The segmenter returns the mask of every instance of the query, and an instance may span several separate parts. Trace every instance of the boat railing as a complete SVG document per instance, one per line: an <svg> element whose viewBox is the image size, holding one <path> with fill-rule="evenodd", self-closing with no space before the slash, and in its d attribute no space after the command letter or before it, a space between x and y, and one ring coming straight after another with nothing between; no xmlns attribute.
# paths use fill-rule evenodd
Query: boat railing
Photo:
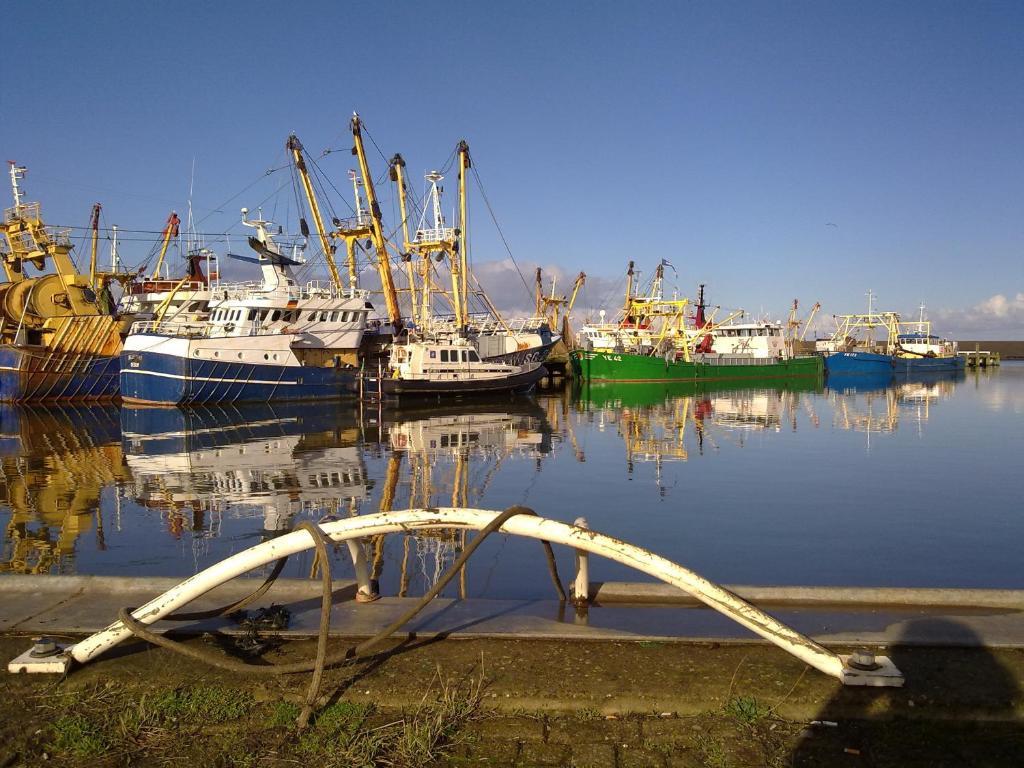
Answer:
<svg viewBox="0 0 1024 768"><path fill-rule="evenodd" d="M340 231L352 231L371 228L372 222L371 215L367 212L362 215L339 219L335 219L333 223Z"/></svg>
<svg viewBox="0 0 1024 768"><path fill-rule="evenodd" d="M183 283L175 280L161 280L143 280L130 283L127 292L131 295L175 291L179 294L197 291L204 291L209 289L209 284L202 281L188 281Z"/></svg>
<svg viewBox="0 0 1024 768"><path fill-rule="evenodd" d="M489 318L477 323L471 321L470 325L474 331L480 335L493 335L508 332L514 334L519 333L538 332L546 322L546 318L535 316L533 317L519 318L503 322L493 318Z"/></svg>
<svg viewBox="0 0 1024 768"><path fill-rule="evenodd" d="M4 223L9 224L22 219L39 220L41 215L40 202L31 202L15 206L9 207L4 209Z"/></svg>
<svg viewBox="0 0 1024 768"><path fill-rule="evenodd" d="M208 323L198 323L187 320L147 320L134 322L129 330L129 335L144 334L155 334L191 338L201 338L209 336L211 327Z"/></svg>
<svg viewBox="0 0 1024 768"><path fill-rule="evenodd" d="M436 228L420 229L416 231L413 243L418 244L432 242L454 241L455 235L455 228L447 227Z"/></svg>

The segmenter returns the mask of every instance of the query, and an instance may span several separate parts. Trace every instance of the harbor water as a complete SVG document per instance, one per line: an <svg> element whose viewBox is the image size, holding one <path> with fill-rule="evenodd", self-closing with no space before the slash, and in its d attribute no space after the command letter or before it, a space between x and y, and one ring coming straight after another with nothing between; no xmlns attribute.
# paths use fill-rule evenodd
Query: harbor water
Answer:
<svg viewBox="0 0 1024 768"><path fill-rule="evenodd" d="M1009 362L997 370L878 380L867 377L695 390L679 384L614 384L541 391L529 397L381 409L348 403L179 410L118 407L2 408L1 573L185 577L301 522L415 506L530 507L543 516L570 522L584 516L592 528L637 544L726 584L1024 588L1019 552L1024 530L1020 499L1020 456L1024 454L1024 364ZM538 543L495 535L488 540L446 594L522 600L549 598L553 592ZM363 543L384 594L422 595L474 534L454 531L436 535L398 535ZM597 559L590 566L592 580L638 580L638 574ZM312 557L307 553L288 562L285 576L309 577ZM353 575L348 549L335 552L335 577ZM572 575L572 553L557 551L563 581Z"/></svg>

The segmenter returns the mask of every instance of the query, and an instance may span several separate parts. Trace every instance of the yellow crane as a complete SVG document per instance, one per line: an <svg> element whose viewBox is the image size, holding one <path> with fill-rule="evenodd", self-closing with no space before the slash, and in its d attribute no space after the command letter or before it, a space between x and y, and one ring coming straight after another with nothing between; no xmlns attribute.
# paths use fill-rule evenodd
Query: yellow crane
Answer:
<svg viewBox="0 0 1024 768"><path fill-rule="evenodd" d="M299 175L315 226L316 230L332 280L339 291L344 289L334 258L335 246L330 242L328 233L324 225L318 202L311 182L303 153L303 146L295 134L291 134L286 143L286 148L290 152L293 163ZM308 236L308 226L303 226L303 235Z"/></svg>
<svg viewBox="0 0 1024 768"><path fill-rule="evenodd" d="M396 332L401 328L402 320L385 237L383 231L381 211L370 173L362 138L362 125L358 114L354 112L350 125L354 141L353 154L357 157L370 211L371 238L376 252L379 273L389 322L393 325Z"/></svg>
<svg viewBox="0 0 1024 768"><path fill-rule="evenodd" d="M813 306L804 324L803 329L799 337L799 341L804 341L807 333L817 312L820 310L821 306L820 302L816 302Z"/></svg>
<svg viewBox="0 0 1024 768"><path fill-rule="evenodd" d="M179 232L180 220L175 211L171 211L162 234L162 240L159 256L153 272L153 278L159 278L160 274L160 270L163 265L167 250L172 239L178 236Z"/></svg>

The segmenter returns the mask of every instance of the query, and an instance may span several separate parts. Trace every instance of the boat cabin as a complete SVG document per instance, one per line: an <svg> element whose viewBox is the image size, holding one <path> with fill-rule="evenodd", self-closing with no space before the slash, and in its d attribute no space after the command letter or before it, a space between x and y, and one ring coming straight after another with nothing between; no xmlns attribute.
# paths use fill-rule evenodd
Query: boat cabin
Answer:
<svg viewBox="0 0 1024 768"><path fill-rule="evenodd" d="M717 354L739 354L762 358L782 356L786 354L786 345L782 326L776 323L759 322L757 323L742 323L722 325L712 330L713 352Z"/></svg>

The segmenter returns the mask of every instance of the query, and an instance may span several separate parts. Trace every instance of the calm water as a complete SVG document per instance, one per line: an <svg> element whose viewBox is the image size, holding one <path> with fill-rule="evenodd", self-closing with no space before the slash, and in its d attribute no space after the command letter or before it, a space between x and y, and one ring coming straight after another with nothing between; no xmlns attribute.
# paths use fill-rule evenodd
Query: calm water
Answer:
<svg viewBox="0 0 1024 768"><path fill-rule="evenodd" d="M696 394L662 385L608 386L484 404L361 412L354 405L233 408L192 411L102 408L0 410L2 572L185 576L305 520L427 505L462 505L498 509L522 503L549 517L570 521L583 514L594 528L649 548L724 583L1024 587L1020 556L1024 525L1020 491L1024 445L1024 364L1006 363L999 371L882 385L730 390ZM538 543L494 535L472 560L464 587L471 596L530 598L552 595ZM420 594L457 554L463 539L458 535L394 536L368 545L385 593ZM592 564L593 579L643 578L600 559ZM287 576L308 576L309 556L290 561ZM571 575L571 553L558 553L564 580ZM338 578L351 575L351 564L338 554Z"/></svg>

